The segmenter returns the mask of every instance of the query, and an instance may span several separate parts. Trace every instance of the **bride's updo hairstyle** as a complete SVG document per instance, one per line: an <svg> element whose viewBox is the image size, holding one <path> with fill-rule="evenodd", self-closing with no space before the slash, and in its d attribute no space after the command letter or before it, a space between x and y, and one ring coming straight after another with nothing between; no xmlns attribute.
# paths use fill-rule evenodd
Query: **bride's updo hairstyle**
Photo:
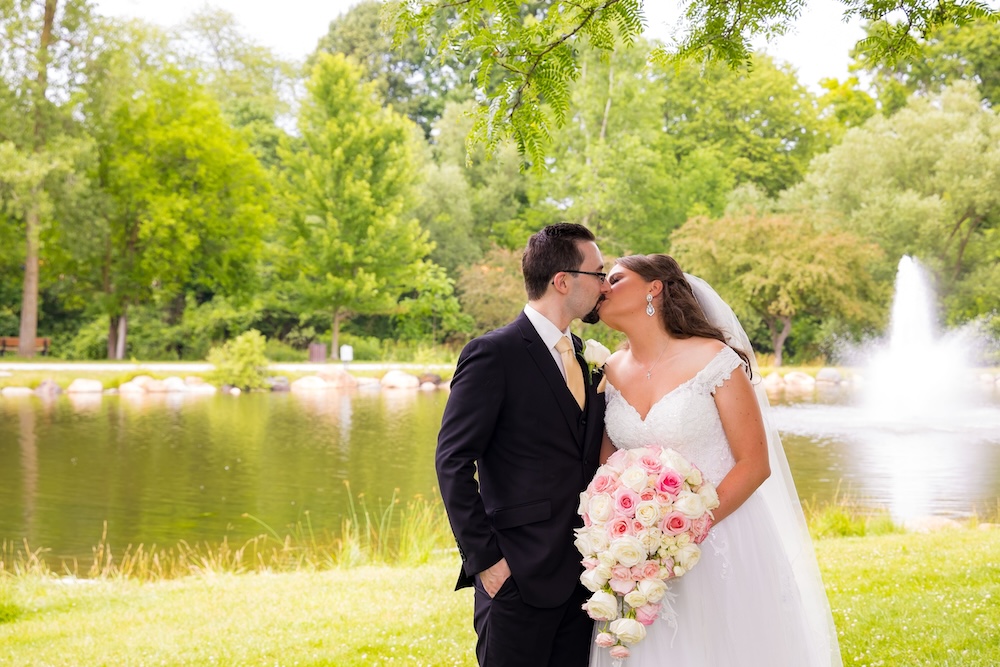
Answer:
<svg viewBox="0 0 1000 667"><path fill-rule="evenodd" d="M731 347L743 361L748 373L751 374L751 365L747 352L729 345L722 331L708 321L678 263L670 256L663 254L651 254L649 255L633 255L619 258L616 263L635 273L648 283L658 279L664 286L659 298L653 302L667 331L676 338L701 337L715 339Z"/></svg>

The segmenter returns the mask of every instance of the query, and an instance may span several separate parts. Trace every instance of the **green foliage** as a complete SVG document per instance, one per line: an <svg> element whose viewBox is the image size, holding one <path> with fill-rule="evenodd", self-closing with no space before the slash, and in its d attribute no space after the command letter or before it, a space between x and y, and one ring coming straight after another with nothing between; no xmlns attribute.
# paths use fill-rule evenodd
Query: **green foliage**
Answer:
<svg viewBox="0 0 1000 667"><path fill-rule="evenodd" d="M432 249L416 221L405 216L405 208L416 181L414 126L390 109L380 108L369 86L362 83L360 69L343 56L319 55L308 86L309 98L304 102L299 121L302 143L282 150L286 179L286 196L292 224L282 230L287 246L284 270L294 282L292 290L302 309L332 314L335 350L341 317L349 313L373 313L394 311L400 296L411 287L424 268L423 259Z"/></svg>
<svg viewBox="0 0 1000 667"><path fill-rule="evenodd" d="M883 261L873 269L878 280L890 283L901 255L914 255L937 276L937 292L945 302L948 321L962 321L1000 308L1000 298L993 288L1000 283L1000 194L996 174L1000 172L1000 117L995 110L984 109L972 84L960 83L931 98L913 97L907 107L888 117L877 116L847 133L841 143L814 161L805 182L782 199L787 210L813 210L821 229L842 230L879 245L884 251Z"/></svg>
<svg viewBox="0 0 1000 667"><path fill-rule="evenodd" d="M487 254L482 263L470 266L461 270L457 287L463 310L471 315L475 322L474 334L478 335L501 326L509 322L523 306L526 298L520 268L520 253L500 248L495 248Z"/></svg>
<svg viewBox="0 0 1000 667"><path fill-rule="evenodd" d="M732 306L751 332L757 322L763 322L770 335L770 348L775 352L775 365L782 365L784 344L792 330L793 320L804 315L819 317L832 316L864 323L874 322L879 315L872 305L879 295L878 285L872 280L871 266L882 257L879 248L847 232L819 232L812 223L792 216L747 214L713 219L705 217L691 219L672 235L673 254L684 269L707 280Z"/></svg>
<svg viewBox="0 0 1000 667"><path fill-rule="evenodd" d="M221 348L213 348L208 354L208 362L215 365L214 380L221 384L226 384L246 390L267 388L266 375L268 360L265 355L266 339L257 330L250 330L225 343Z"/></svg>

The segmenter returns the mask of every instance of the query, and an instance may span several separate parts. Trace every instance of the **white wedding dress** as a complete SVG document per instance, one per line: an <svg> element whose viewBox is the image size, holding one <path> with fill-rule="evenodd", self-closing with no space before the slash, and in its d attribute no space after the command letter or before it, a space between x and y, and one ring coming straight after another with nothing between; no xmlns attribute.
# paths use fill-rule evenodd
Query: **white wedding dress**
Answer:
<svg viewBox="0 0 1000 667"><path fill-rule="evenodd" d="M624 667L827 667L840 664L835 637L829 638L829 628L810 626L803 601L809 594L802 595L769 505L758 489L741 507L713 528L702 546L701 560L689 573L668 583L672 602L663 604L660 618L647 628L647 637L631 648L631 656L624 661ZM607 385L606 429L617 448L636 448L654 444L674 449L702 470L706 478L718 485L735 463L712 394L734 372L742 372L740 359L728 346L720 351L696 376L655 402L644 420L615 387ZM601 667L613 665L607 648L592 647L591 667ZM825 615L830 616L824 593L819 592Z"/></svg>

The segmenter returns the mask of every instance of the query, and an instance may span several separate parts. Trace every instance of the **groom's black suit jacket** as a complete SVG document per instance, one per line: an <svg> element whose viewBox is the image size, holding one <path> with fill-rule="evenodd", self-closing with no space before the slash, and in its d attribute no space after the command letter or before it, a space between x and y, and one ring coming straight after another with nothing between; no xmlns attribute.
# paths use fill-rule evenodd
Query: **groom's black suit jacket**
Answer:
<svg viewBox="0 0 1000 667"><path fill-rule="evenodd" d="M579 496L596 472L603 429L604 397L596 393L597 379L588 384L585 409L579 409L556 363L524 312L515 321L470 342L461 354L453 380L438 439L436 466L442 496L464 563L457 588L473 585L473 577L505 557L524 603L548 609L566 603L580 578L580 555L575 547L573 529L583 524L577 513ZM574 345L579 352L582 342L573 336ZM577 355L586 378L589 371Z"/></svg>

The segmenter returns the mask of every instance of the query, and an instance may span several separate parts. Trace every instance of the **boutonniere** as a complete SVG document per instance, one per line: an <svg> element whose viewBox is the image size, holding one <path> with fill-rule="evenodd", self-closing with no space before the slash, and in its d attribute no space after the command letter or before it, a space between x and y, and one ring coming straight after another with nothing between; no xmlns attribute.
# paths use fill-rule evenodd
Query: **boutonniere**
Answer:
<svg viewBox="0 0 1000 667"><path fill-rule="evenodd" d="M604 366L611 353L609 349L594 339L587 339L583 353L583 358L588 367L588 384L592 384L595 378L600 378L599 384L597 389L598 393L603 392L605 383L604 378Z"/></svg>

